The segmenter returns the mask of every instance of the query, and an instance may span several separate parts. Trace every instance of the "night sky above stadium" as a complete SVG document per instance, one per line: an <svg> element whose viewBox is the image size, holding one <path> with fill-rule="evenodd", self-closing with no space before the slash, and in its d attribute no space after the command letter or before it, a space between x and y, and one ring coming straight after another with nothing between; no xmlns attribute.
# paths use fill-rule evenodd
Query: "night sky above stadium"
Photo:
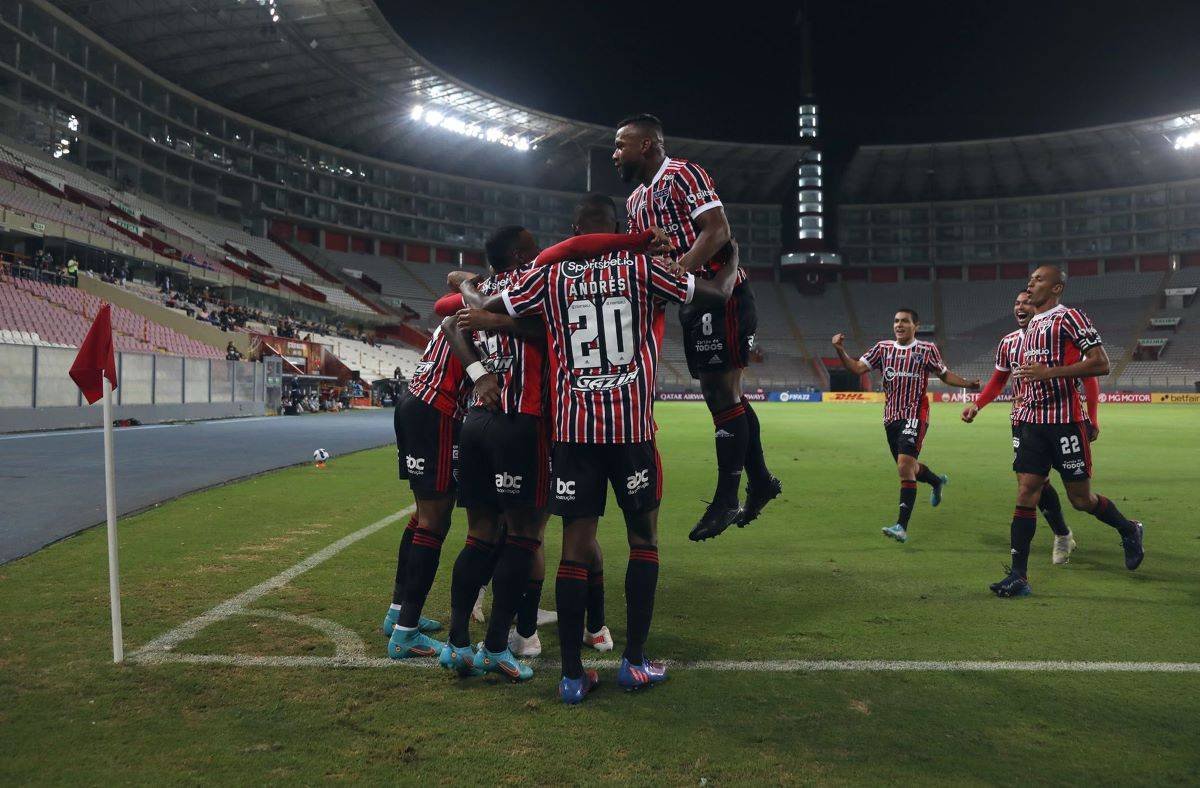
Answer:
<svg viewBox="0 0 1200 788"><path fill-rule="evenodd" d="M884 3L847 0L814 0L808 5L813 27L815 87L822 114L822 135L831 158L844 160L857 144L965 139L1049 131L1134 119L1200 107L1200 2L1143 2L977 1ZM794 23L796 3L732 3L728 19L692 3L612 4L532 0L516 4L485 2L402 4L383 0L380 5L404 38L433 62L479 88L545 111L609 125L629 112L650 111L662 116L669 134L759 142L795 141L795 105L800 95L800 49Z"/></svg>

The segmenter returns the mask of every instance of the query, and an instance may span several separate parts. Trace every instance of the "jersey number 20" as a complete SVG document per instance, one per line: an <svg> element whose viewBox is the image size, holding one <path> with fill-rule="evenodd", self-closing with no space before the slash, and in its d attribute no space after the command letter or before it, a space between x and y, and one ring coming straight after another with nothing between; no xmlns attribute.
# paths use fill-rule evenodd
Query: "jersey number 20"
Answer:
<svg viewBox="0 0 1200 788"><path fill-rule="evenodd" d="M608 366L620 366L629 364L634 356L634 341L632 320L633 310L631 301L626 296L615 296L603 299L598 310L596 304L590 301L582 300L572 302L567 311L570 324L576 327L570 335L572 367L576 369L590 369L603 367L606 359ZM595 346L601 330L601 323L604 334L603 347L604 359L599 342Z"/></svg>

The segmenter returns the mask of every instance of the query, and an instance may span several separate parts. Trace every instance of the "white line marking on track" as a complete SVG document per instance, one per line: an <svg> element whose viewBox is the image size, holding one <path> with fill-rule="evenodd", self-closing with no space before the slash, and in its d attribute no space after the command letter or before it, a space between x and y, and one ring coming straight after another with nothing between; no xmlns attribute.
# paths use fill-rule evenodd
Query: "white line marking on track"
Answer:
<svg viewBox="0 0 1200 788"><path fill-rule="evenodd" d="M132 657L146 656L156 651L167 651L194 637L201 631L212 624L244 612L252 603L269 593L283 587L292 580L330 559L346 548L412 513L416 505L410 505L338 540L271 578L217 605L211 609L152 640L132 655Z"/></svg>

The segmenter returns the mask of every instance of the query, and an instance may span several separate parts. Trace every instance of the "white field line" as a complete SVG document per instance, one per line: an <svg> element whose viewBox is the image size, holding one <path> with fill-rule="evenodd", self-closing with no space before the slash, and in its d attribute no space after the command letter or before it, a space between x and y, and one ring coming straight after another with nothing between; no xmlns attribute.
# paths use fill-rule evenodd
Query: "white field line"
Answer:
<svg viewBox="0 0 1200 788"><path fill-rule="evenodd" d="M146 664L173 663L275 668L434 668L438 665L433 659L399 660L367 656L362 639L353 631L329 620L262 609L249 609L249 605L340 553L346 548L412 513L415 506L411 506L347 535L282 572L169 631L129 655L130 661ZM1200 673L1200 662L1033 661L822 660L787 660L763 661L703 660L687 662L666 662L676 670L779 673L808 672L1030 672ZM335 644L335 656L284 656L175 653L172 649L196 636L202 629L238 614L276 618L322 631ZM585 666L600 669L616 669L617 660L584 660ZM530 661L536 668L553 669L558 661L543 658Z"/></svg>

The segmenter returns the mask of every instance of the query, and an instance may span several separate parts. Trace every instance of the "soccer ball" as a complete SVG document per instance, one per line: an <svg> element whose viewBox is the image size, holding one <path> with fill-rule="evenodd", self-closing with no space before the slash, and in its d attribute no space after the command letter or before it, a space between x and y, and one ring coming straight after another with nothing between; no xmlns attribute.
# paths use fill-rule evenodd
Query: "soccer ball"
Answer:
<svg viewBox="0 0 1200 788"><path fill-rule="evenodd" d="M318 448L313 453L313 457L317 467L320 468L324 467L325 463L330 457L330 453L324 448Z"/></svg>

